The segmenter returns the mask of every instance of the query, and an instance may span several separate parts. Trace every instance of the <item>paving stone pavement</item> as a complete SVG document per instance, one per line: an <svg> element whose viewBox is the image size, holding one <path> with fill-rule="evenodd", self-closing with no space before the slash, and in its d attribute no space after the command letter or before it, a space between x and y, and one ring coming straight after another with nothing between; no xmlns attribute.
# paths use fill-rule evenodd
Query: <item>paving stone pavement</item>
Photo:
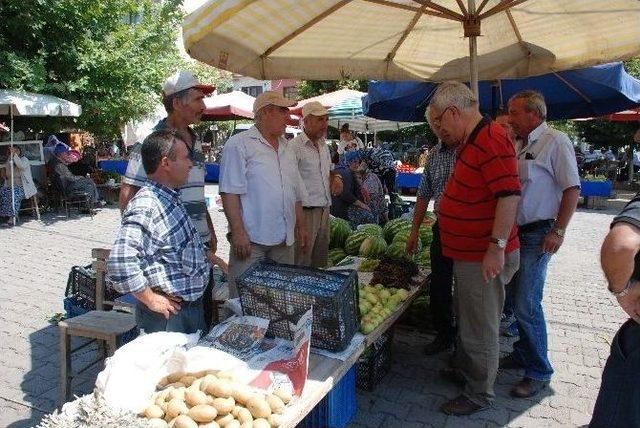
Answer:
<svg viewBox="0 0 640 428"><path fill-rule="evenodd" d="M616 208L602 211L579 210L574 217L563 247L550 264L544 302L548 324L550 356L556 371L550 387L541 397L527 400L512 400L507 392L518 379L517 373L500 373L496 385L497 398L493 408L469 417L447 417L437 410L444 401L457 395L458 391L437 376L437 371L446 365L446 356L424 357L420 350L433 337L407 328L397 328L394 343L392 370L373 392L358 392L358 412L352 423L353 427L531 427L582 426L588 423L600 383L601 370L609 353L609 344L625 316L607 292L598 261L598 251ZM46 213L41 222L27 219L17 227L0 230L0 279L0 426L27 427L36 425L44 414L54 409L58 399L59 365L58 330L47 321L55 313L63 312L62 301L69 271L72 266L89 264L93 247L110 247L118 227L119 214L116 208L108 207L100 210L93 219L85 215L67 218L60 214ZM224 238L226 223L223 213L213 206L211 212L220 240L220 253L227 260L229 247ZM91 392L99 366L89 373L88 379L73 384L74 392L78 394ZM87 350L81 359L87 361L96 354L95 347ZM206 194L215 199L217 186L209 185ZM502 351L507 353L513 340L504 338Z"/></svg>

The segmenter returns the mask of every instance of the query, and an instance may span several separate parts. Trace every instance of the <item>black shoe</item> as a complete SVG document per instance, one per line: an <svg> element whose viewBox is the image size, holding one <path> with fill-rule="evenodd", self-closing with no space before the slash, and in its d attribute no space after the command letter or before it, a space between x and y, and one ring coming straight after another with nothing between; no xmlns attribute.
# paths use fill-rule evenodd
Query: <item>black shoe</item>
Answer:
<svg viewBox="0 0 640 428"><path fill-rule="evenodd" d="M464 387L467 381L463 374L458 369L452 368L445 368L440 370L439 371L439 375L444 379L454 384L459 387Z"/></svg>
<svg viewBox="0 0 640 428"><path fill-rule="evenodd" d="M514 370L523 369L524 365L519 361L516 358L513 354L508 354L507 356L500 358L499 363L499 368L505 370Z"/></svg>
<svg viewBox="0 0 640 428"><path fill-rule="evenodd" d="M449 352L453 350L453 343L451 340L443 339L440 337L436 337L432 342L426 345L423 351L425 355L434 355L445 351Z"/></svg>
<svg viewBox="0 0 640 428"><path fill-rule="evenodd" d="M534 396L547 387L549 383L548 381L540 381L525 377L510 391L510 396L518 398L529 398Z"/></svg>
<svg viewBox="0 0 640 428"><path fill-rule="evenodd" d="M461 395L443 404L440 408L441 411L448 415L460 416L464 416L472 414L486 409L491 406L482 406L473 402L463 395Z"/></svg>

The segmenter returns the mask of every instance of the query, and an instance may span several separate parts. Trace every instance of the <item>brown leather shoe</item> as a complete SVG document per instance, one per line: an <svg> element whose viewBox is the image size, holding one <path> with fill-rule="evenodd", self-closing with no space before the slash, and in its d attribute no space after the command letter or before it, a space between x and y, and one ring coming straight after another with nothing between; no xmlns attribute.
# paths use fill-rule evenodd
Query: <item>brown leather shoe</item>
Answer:
<svg viewBox="0 0 640 428"><path fill-rule="evenodd" d="M540 381L525 377L510 391L510 395L517 398L529 398L534 396L547 387L549 383L548 381Z"/></svg>
<svg viewBox="0 0 640 428"><path fill-rule="evenodd" d="M475 403L470 400L464 395L461 395L445 403L439 409L446 414L450 415L461 416L469 415L486 409L491 406L482 406Z"/></svg>
<svg viewBox="0 0 640 428"><path fill-rule="evenodd" d="M523 364L518 360L516 358L513 354L508 354L508 355L499 359L499 368L505 370L516 370L524 368Z"/></svg>
<svg viewBox="0 0 640 428"><path fill-rule="evenodd" d="M464 387L466 383L466 379L462 373L458 369L452 368L444 368L439 371L439 375L444 379L460 387Z"/></svg>

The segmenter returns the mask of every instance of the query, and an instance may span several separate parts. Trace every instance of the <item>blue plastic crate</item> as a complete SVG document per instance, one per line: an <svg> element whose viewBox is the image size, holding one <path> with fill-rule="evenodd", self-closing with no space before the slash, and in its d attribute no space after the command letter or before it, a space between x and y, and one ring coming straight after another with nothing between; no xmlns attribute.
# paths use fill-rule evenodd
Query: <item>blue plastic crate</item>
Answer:
<svg viewBox="0 0 640 428"><path fill-rule="evenodd" d="M356 389L356 371L354 365L333 388L300 423L297 427L308 428L341 428L347 426L351 421L355 415L357 410Z"/></svg>
<svg viewBox="0 0 640 428"><path fill-rule="evenodd" d="M82 315L92 310L87 308L83 306L83 301L75 296L74 296L64 298L63 304L66 314L65 316L67 319ZM117 336L117 341L116 345L119 347L135 339L139 334L139 330L137 326L132 329L122 334Z"/></svg>

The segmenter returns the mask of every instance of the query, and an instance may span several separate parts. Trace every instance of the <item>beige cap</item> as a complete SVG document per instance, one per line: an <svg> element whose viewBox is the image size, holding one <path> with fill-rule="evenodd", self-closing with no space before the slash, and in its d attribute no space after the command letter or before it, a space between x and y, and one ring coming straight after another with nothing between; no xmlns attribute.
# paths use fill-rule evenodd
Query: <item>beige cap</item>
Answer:
<svg viewBox="0 0 640 428"><path fill-rule="evenodd" d="M302 109L302 117L305 118L309 115L319 116L323 116L328 115L328 111L320 102L316 101L312 101L304 105Z"/></svg>
<svg viewBox="0 0 640 428"><path fill-rule="evenodd" d="M274 91L267 91L260 94L255 100L253 106L253 111L254 115L260 109L269 105L275 105L281 107L290 107L296 104L296 102L288 99L278 92Z"/></svg>
<svg viewBox="0 0 640 428"><path fill-rule="evenodd" d="M166 80L163 85L163 93L165 97L169 96L178 92L191 88L199 89L201 91L206 95L210 94L215 90L215 86L200 83L193 74L187 71L179 71Z"/></svg>

